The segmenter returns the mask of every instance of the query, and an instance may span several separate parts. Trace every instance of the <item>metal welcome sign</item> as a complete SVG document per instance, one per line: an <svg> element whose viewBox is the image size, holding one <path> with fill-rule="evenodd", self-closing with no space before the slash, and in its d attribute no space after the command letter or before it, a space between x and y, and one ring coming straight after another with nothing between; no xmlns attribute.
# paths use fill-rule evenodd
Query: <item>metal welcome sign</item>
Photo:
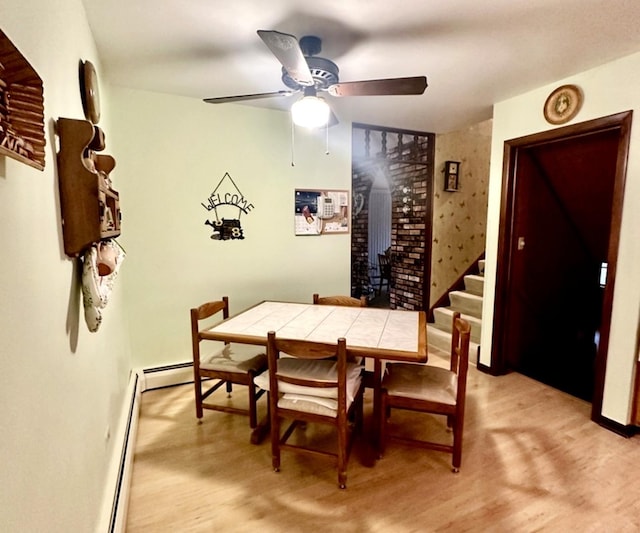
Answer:
<svg viewBox="0 0 640 533"><path fill-rule="evenodd" d="M222 178L208 198L206 203L200 203L208 212L214 215L213 219L207 219L204 224L212 228L211 240L245 239L241 225L240 220L242 213L247 214L255 207L243 195L228 172ZM222 216L226 214L230 217Z"/></svg>

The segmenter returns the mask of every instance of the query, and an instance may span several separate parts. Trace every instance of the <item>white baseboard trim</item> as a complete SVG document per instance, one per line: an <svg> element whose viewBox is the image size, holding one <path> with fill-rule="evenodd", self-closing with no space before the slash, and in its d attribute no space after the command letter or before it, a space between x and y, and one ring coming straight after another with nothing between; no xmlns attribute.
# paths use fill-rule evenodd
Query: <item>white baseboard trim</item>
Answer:
<svg viewBox="0 0 640 533"><path fill-rule="evenodd" d="M140 398L145 383L141 372L132 369L123 404L120 419L117 430L114 435L114 448L107 473L102 510L96 532L120 533L125 531L129 497L130 481L138 422Z"/></svg>
<svg viewBox="0 0 640 533"><path fill-rule="evenodd" d="M139 417L141 394L148 390L193 382L192 362L131 371L128 384L123 403L119 426L114 435L114 448L108 471L101 513L96 532L123 533L126 529L126 522L135 446Z"/></svg>
<svg viewBox="0 0 640 533"><path fill-rule="evenodd" d="M145 390L151 390L171 386L189 383L193 383L193 365L191 361L185 363L181 363L159 367L143 369L145 385Z"/></svg>

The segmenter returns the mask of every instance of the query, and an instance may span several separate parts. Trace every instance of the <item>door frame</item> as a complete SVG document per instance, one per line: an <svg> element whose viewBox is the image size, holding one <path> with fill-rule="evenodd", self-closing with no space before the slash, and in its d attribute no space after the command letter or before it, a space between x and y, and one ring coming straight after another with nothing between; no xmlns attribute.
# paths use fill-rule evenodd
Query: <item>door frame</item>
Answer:
<svg viewBox="0 0 640 533"><path fill-rule="evenodd" d="M632 118L633 111L626 111L612 115L568 126L505 141L504 145L502 191L500 214L500 226L498 244L494 318L491 360L491 373L495 375L507 373L508 369L506 353L507 339L508 292L511 282L511 273L514 251L514 208L516 204L516 177L519 151L535 146L615 129L620 131L614 181L610 235L607 255L608 261L607 282L604 291L599 347L596 356L594 390L592 402L591 419L603 425L608 425L601 413L608 348L620 231Z"/></svg>

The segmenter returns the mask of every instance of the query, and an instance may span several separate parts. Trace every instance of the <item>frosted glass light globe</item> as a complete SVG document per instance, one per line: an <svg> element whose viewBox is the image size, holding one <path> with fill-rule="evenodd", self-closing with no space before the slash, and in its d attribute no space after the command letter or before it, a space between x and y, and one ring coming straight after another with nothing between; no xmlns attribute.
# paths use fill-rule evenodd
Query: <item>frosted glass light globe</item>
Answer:
<svg viewBox="0 0 640 533"><path fill-rule="evenodd" d="M294 103L291 108L292 120L296 125L308 128L316 128L324 126L328 123L330 112L329 106L324 99L314 96L305 96Z"/></svg>

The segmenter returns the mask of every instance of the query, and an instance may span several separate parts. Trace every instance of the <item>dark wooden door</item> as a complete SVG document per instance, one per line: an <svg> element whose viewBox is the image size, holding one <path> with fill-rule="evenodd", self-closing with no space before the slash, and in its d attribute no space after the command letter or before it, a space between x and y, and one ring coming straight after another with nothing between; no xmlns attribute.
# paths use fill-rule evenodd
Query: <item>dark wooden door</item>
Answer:
<svg viewBox="0 0 640 533"><path fill-rule="evenodd" d="M594 377L600 325L602 316L603 290L600 283L601 267L607 263L620 130L612 129L519 148L515 161L510 277L506 297L505 352L508 367L581 398L591 401L594 389Z"/></svg>

